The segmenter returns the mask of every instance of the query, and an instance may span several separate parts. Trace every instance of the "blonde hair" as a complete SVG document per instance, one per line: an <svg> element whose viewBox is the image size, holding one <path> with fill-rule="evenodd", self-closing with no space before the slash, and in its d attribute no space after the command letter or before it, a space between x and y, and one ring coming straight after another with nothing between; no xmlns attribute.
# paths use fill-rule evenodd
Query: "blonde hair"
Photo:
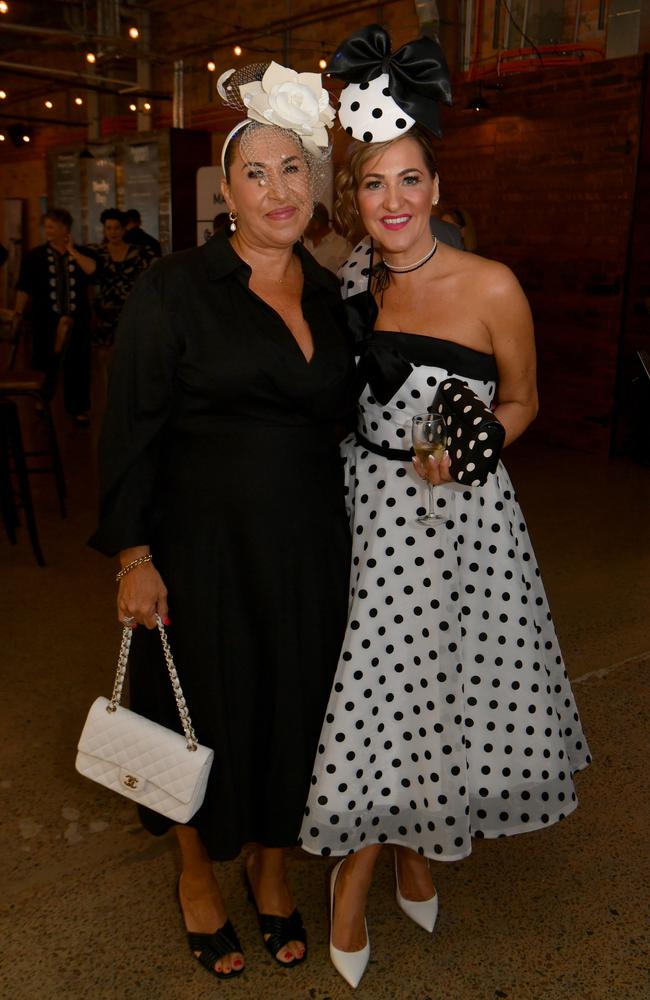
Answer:
<svg viewBox="0 0 650 1000"><path fill-rule="evenodd" d="M406 133L394 139L375 143L358 142L354 145L347 164L338 171L335 184L336 197L333 213L336 230L354 241L365 232L357 209L355 196L365 167L369 160L382 154L396 143L405 138L413 138L421 149L424 161L428 171L433 179L437 173L437 166L429 134L416 124Z"/></svg>

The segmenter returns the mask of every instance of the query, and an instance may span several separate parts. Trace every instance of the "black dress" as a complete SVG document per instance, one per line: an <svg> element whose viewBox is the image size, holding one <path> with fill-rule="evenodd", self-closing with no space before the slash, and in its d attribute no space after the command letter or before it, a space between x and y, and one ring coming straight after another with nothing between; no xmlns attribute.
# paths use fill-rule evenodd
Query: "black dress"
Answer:
<svg viewBox="0 0 650 1000"><path fill-rule="evenodd" d="M90 544L106 554L147 543L169 592L170 639L197 736L216 751L206 801L193 820L214 860L233 859L248 840L276 848L296 843L320 728L346 622L350 542L335 424L350 401L353 367L336 280L298 246L304 277L302 309L313 336L315 352L309 364L279 315L247 288L251 270L233 251L224 233L202 247L166 257L141 277L128 301L118 330L100 458L102 485L101 522ZM175 729L179 726L157 634L139 627L134 636L131 669L131 707ZM143 811L143 822L151 832L162 833L172 824L159 815Z"/></svg>

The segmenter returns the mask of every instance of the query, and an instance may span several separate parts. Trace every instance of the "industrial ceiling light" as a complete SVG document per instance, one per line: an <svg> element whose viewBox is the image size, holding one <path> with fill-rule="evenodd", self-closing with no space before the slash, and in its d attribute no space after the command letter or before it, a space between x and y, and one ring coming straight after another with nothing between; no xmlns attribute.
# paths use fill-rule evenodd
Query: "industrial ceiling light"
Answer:
<svg viewBox="0 0 650 1000"><path fill-rule="evenodd" d="M481 84L479 83L473 96L467 104L464 110L472 110L476 112L482 112L491 110L489 104L482 95Z"/></svg>
<svg viewBox="0 0 650 1000"><path fill-rule="evenodd" d="M238 57L242 55L242 47L239 45L235 45L233 49L233 51L234 55Z"/></svg>
<svg viewBox="0 0 650 1000"><path fill-rule="evenodd" d="M209 72L215 72L216 68L216 64L213 60L209 60L207 64L207 68Z"/></svg>
<svg viewBox="0 0 650 1000"><path fill-rule="evenodd" d="M20 123L15 123L7 129L10 139L15 146L19 148L29 144L33 136L33 130L27 125Z"/></svg>
<svg viewBox="0 0 650 1000"><path fill-rule="evenodd" d="M129 37L134 40L138 39L139 35L139 29L135 26L131 26L128 31Z"/></svg>

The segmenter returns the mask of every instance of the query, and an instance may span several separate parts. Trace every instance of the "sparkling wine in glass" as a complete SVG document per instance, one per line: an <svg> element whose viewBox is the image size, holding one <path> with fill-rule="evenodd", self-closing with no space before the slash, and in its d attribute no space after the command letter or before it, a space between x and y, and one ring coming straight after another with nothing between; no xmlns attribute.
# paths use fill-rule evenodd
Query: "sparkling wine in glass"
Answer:
<svg viewBox="0 0 650 1000"><path fill-rule="evenodd" d="M428 413L416 414L412 419L412 441L416 455L425 466L430 455L440 462L444 454L446 447L446 426L443 416ZM429 500L427 513L416 519L418 523L429 526L444 523L446 518L435 512L434 507L433 486L428 482L428 490Z"/></svg>

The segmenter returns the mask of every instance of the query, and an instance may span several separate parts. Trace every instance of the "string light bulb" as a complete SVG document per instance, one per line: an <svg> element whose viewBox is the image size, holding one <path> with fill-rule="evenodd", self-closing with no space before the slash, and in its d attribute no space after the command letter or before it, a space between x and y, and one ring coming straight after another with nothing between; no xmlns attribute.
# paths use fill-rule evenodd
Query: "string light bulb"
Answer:
<svg viewBox="0 0 650 1000"><path fill-rule="evenodd" d="M6 139L6 135L5 137L4 133L0 133L0 142L4 142Z"/></svg>
<svg viewBox="0 0 650 1000"><path fill-rule="evenodd" d="M47 100L44 102L45 108L50 109L54 108L53 107L53 103L51 100Z"/></svg>
<svg viewBox="0 0 650 1000"><path fill-rule="evenodd" d="M214 61L210 60L207 64L207 68L209 72L215 72L216 68L216 65Z"/></svg>
<svg viewBox="0 0 650 1000"><path fill-rule="evenodd" d="M0 14L4 14L8 13L9 9L9 6L6 0L0 0ZM4 135L2 138L4 139Z"/></svg>
<svg viewBox="0 0 650 1000"><path fill-rule="evenodd" d="M233 49L233 52L235 56L241 56L243 51L241 46L239 45L235 45Z"/></svg>
<svg viewBox="0 0 650 1000"><path fill-rule="evenodd" d="M80 97L75 97L74 102L77 106L82 106L83 104L83 99Z"/></svg>
<svg viewBox="0 0 650 1000"><path fill-rule="evenodd" d="M135 26L131 26L128 30L129 37L134 40L139 39L139 29Z"/></svg>
<svg viewBox="0 0 650 1000"><path fill-rule="evenodd" d="M95 64L96 62L96 57L95 53L91 52L87 52L85 57L87 62L90 64Z"/></svg>
<svg viewBox="0 0 650 1000"><path fill-rule="evenodd" d="M137 110L137 106L134 102L129 105L129 109L133 112L134 112Z"/></svg>
<svg viewBox="0 0 650 1000"><path fill-rule="evenodd" d="M0 90L0 100L3 100L7 98L7 94L6 91L2 90Z"/></svg>
<svg viewBox="0 0 650 1000"><path fill-rule="evenodd" d="M321 58L318 63L319 67L321 70L325 70L327 67L327 62L328 61L323 58Z"/></svg>
<svg viewBox="0 0 650 1000"><path fill-rule="evenodd" d="M22 138L23 142L27 144L31 142L31 138L28 134L23 134Z"/></svg>
<svg viewBox="0 0 650 1000"><path fill-rule="evenodd" d="M143 105L144 111L149 112L151 109L151 105L149 102L145 102Z"/></svg>

